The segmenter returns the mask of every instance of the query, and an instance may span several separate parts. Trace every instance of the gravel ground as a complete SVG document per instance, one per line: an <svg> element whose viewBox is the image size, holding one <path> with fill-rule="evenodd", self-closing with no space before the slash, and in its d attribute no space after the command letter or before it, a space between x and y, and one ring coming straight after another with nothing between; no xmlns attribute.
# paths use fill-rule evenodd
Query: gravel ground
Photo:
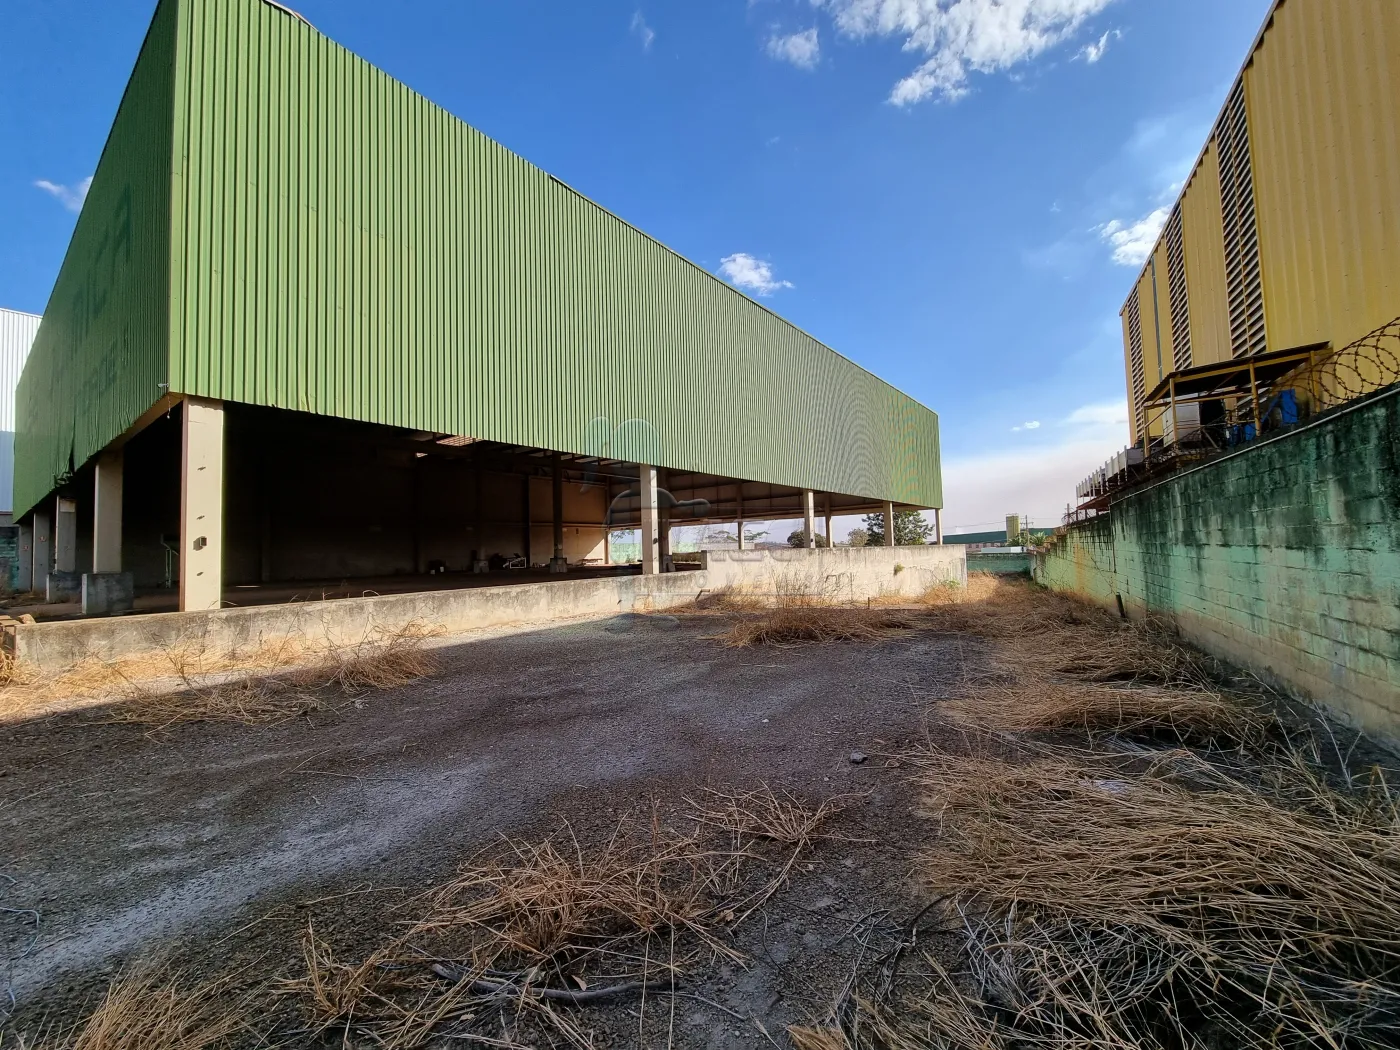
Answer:
<svg viewBox="0 0 1400 1050"><path fill-rule="evenodd" d="M129 725L103 724L101 707L0 727L0 818L5 906L41 914L36 944L30 916L4 913L0 937L11 987L18 1005L10 1035L73 1020L95 1001L117 968L134 960L169 956L200 972L250 967L253 981L297 973L300 936L308 921L350 958L387 929L389 905L450 875L461 860L503 836L540 839L568 824L583 843L601 840L625 812L655 805L670 814L701 787L748 788L763 783L812 799L855 792L863 796L832 825L846 839L819 843L788 885L738 936L748 964L712 967L682 997L653 1000L643 1017L635 1000L577 1009L572 1016L604 1046L729 1047L771 1045L758 1022L784 1046L783 1026L818 1018L834 999L858 949L850 930L864 917L881 910L905 919L916 909L908 881L912 852L930 833L899 763L884 756L948 730L929 720L930 699L949 693L981 649L968 639L911 630L882 641L766 650L728 650L710 636L724 624L717 618L655 616L576 624L446 646L443 673L408 687L369 695L359 707L266 728L192 725L153 735ZM281 1032L283 1045L322 1045L295 1036L296 1004L285 996L260 1025Z"/></svg>

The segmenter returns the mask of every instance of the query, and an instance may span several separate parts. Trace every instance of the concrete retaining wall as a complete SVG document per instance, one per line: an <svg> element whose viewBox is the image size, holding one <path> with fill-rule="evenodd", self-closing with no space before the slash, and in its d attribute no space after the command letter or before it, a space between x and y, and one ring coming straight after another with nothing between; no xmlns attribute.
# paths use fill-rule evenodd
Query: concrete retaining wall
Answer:
<svg viewBox="0 0 1400 1050"><path fill-rule="evenodd" d="M1375 735L1400 740L1400 391L1392 390L1367 402L1165 480L1115 502L1109 516L1072 529L1037 561L1036 578L1046 585L1108 604L1120 596L1128 615L1161 614L1173 620L1189 640L1292 691L1325 704Z"/></svg>
<svg viewBox="0 0 1400 1050"><path fill-rule="evenodd" d="M170 613L19 625L11 627L13 651L21 664L44 673L56 673L90 658L112 660L189 645L210 653L246 652L290 637L314 646L355 644L378 630L393 630L416 621L453 633L574 618L604 618L620 614L673 608L726 585L757 593L814 593L836 600L858 600L889 595L915 595L944 580L966 581L965 560L961 546L706 553L707 569L648 577L627 576L392 595L190 613Z"/></svg>
<svg viewBox="0 0 1400 1050"><path fill-rule="evenodd" d="M706 586L713 589L728 587L765 595L811 595L834 601L859 601L882 597L916 597L937 584L952 581L966 585L966 552L962 546L914 546L744 551L705 551Z"/></svg>

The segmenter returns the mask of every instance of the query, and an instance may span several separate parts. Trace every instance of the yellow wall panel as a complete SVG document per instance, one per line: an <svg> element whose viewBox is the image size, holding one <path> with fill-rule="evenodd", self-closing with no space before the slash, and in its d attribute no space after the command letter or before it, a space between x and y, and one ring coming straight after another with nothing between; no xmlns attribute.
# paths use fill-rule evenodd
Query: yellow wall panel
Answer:
<svg viewBox="0 0 1400 1050"><path fill-rule="evenodd" d="M1153 255L1148 271L1154 285L1156 322L1154 333L1160 352L1160 363L1155 357L1151 362L1151 368L1157 372L1156 379L1148 378L1148 389L1173 369L1173 336L1170 300L1168 249L1165 241L1159 241Z"/></svg>
<svg viewBox="0 0 1400 1050"><path fill-rule="evenodd" d="M1120 315L1123 333L1124 370L1129 417L1129 432L1135 442L1139 438L1136 404L1136 396L1133 387L1131 352L1131 341L1126 307Z"/></svg>
<svg viewBox="0 0 1400 1050"><path fill-rule="evenodd" d="M1154 293L1153 268L1150 262L1140 279L1138 287L1142 328L1143 362L1146 390L1150 391L1162 377L1161 364L1163 357L1158 340L1159 327Z"/></svg>
<svg viewBox="0 0 1400 1050"><path fill-rule="evenodd" d="M1270 349L1284 349L1327 340L1340 347L1400 315L1400 57L1400 0L1288 0L1280 5L1245 75Z"/></svg>
<svg viewBox="0 0 1400 1050"><path fill-rule="evenodd" d="M1142 334L1144 383L1144 392L1150 392L1162 377L1160 348L1157 336L1157 313L1154 302L1153 291L1152 267L1150 263L1139 280L1138 289ZM1160 432L1159 427L1152 424L1152 420L1147 420L1151 433L1156 434Z"/></svg>
<svg viewBox="0 0 1400 1050"><path fill-rule="evenodd" d="M1193 364L1201 366L1231 358L1230 335L1219 172L1219 158L1213 137L1182 196L1183 237L1187 279Z"/></svg>

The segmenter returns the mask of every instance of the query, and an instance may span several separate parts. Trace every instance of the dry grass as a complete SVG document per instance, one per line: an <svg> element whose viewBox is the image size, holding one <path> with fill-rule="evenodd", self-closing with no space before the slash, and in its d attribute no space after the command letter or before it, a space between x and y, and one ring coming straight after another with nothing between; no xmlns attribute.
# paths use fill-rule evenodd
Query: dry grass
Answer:
<svg viewBox="0 0 1400 1050"><path fill-rule="evenodd" d="M935 629L982 637L990 643L990 666L969 676L962 693L942 709L957 721L1000 732L1062 732L1111 733L1234 750L1243 745L1260 745L1279 734L1279 719L1261 705L1221 693L1205 658L1180 642L1164 624L1125 621L1112 612L1019 582L971 573L967 589L937 588L924 598L929 611L924 621Z"/></svg>
<svg viewBox="0 0 1400 1050"><path fill-rule="evenodd" d="M842 803L834 798L815 805L762 788L746 793L708 792L695 807L690 831L667 829L654 812L647 821L624 819L605 843L586 850L569 830L541 843L511 842L471 860L452 879L409 903L402 934L359 962L343 961L311 930L304 943L308 975L292 983L318 1029L349 1039L361 1036L388 1050L410 1050L440 1038L480 1037L489 1014L499 1030L501 1003L568 1043L589 1045L567 1015L570 1008L585 1001L641 1000L670 992L678 976L715 957L741 960L729 933L751 911L768 898Z"/></svg>
<svg viewBox="0 0 1400 1050"><path fill-rule="evenodd" d="M760 646L787 647L810 643L826 643L846 641L877 641L916 625L910 616L880 610L855 607L783 606L754 618L739 620L722 637L725 646L739 648Z"/></svg>
<svg viewBox="0 0 1400 1050"><path fill-rule="evenodd" d="M1395 797L1379 780L1358 797L1335 792L1296 766L1276 778L1277 791L1253 788L1182 752L1143 772L1102 761L1054 757L1022 765L976 757L932 756L922 774L929 807L941 826L939 846L920 857L920 874L962 941L960 965L954 974L926 956L930 985L901 1004L888 1046L1202 1047L1391 1046L1400 1038L1400 810Z"/></svg>
<svg viewBox="0 0 1400 1050"><path fill-rule="evenodd" d="M313 644L301 637L287 637L221 653L198 641L182 642L118 660L93 657L58 675L39 675L11 663L0 668L0 679L8 674L8 683L0 687L0 723L98 703L116 703L110 719L161 728L184 722L271 723L328 706L321 693L354 695L367 690L393 688L433 673L439 664L426 643L443 632L440 628L416 621L398 628L372 628L357 642Z"/></svg>
<svg viewBox="0 0 1400 1050"><path fill-rule="evenodd" d="M227 988L223 982L193 986L182 982L179 975L157 971L134 971L121 976L113 983L96 1009L78 1028L54 1045L51 1050L209 1050L229 1046L233 1037L245 1030L240 1007L225 1005Z"/></svg>
<svg viewBox="0 0 1400 1050"><path fill-rule="evenodd" d="M415 621L398 629L374 629L358 642L309 650L288 642L263 650L256 660L257 673L228 676L204 671L201 665L175 664L182 688L153 691L138 688L111 712L110 721L165 729L177 724L205 722L257 725L273 724L330 707L334 696L353 697L368 690L395 688L433 673L440 665L425 643L442 632Z"/></svg>
<svg viewBox="0 0 1400 1050"><path fill-rule="evenodd" d="M1214 692L1173 690L1154 687L1114 688L1096 684L1063 684L1050 680L1010 686L982 686L973 695L958 697L944 704L941 710L955 720L1002 732L1038 733L1067 731L1094 734L1104 732L1169 739L1182 744L1211 744L1221 741L1256 743L1266 740L1276 721L1260 709Z"/></svg>
<svg viewBox="0 0 1400 1050"><path fill-rule="evenodd" d="M800 1026L794 1025L787 1028L787 1033L795 1050L849 1050L849 1044L841 1030L837 1028L813 1026Z"/></svg>
<svg viewBox="0 0 1400 1050"><path fill-rule="evenodd" d="M687 611L703 613L721 613L756 612L765 608L768 604L764 597L730 585L699 594Z"/></svg>

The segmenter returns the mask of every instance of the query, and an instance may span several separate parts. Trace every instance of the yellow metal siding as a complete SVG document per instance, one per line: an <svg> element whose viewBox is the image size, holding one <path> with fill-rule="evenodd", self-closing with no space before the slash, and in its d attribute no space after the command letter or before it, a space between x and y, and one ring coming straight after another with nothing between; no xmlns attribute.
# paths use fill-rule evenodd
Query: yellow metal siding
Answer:
<svg viewBox="0 0 1400 1050"><path fill-rule="evenodd" d="M1134 390L1131 345L1131 337L1129 331L1128 311L1126 307L1120 315L1123 332L1123 343L1125 370L1125 381L1129 414L1129 433L1134 442L1139 438L1137 404L1137 398Z"/></svg>
<svg viewBox="0 0 1400 1050"><path fill-rule="evenodd" d="M1159 366L1160 346L1158 340L1158 322L1154 299L1154 287L1152 275L1152 267L1150 262L1139 281L1137 290L1141 320L1141 337L1143 349L1142 359L1144 378L1144 390L1150 391L1160 379L1161 373Z"/></svg>
<svg viewBox="0 0 1400 1050"><path fill-rule="evenodd" d="M1168 252L1166 243L1159 241L1152 258L1148 272L1152 281L1156 326L1153 333L1160 356L1152 359L1151 366L1155 371L1155 379L1149 371L1148 389L1152 387L1173 368L1173 338L1170 299Z"/></svg>
<svg viewBox="0 0 1400 1050"><path fill-rule="evenodd" d="M1185 190L1182 199L1183 236L1190 307L1191 341L1193 364L1204 365L1229 359L1231 355L1229 317L1217 147L1212 139Z"/></svg>
<svg viewBox="0 0 1400 1050"><path fill-rule="evenodd" d="M1400 315L1400 66L1400 0L1288 0L1280 6L1246 73L1270 348L1279 349L1328 340L1340 347Z"/></svg>

